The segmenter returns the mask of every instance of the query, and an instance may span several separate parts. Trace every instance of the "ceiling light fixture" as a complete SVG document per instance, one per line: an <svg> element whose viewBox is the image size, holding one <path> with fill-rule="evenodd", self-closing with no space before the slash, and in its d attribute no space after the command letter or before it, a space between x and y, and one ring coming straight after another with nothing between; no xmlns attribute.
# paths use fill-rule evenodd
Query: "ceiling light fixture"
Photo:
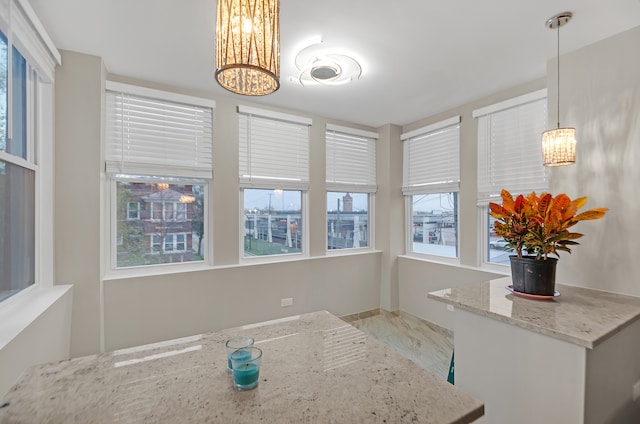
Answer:
<svg viewBox="0 0 640 424"><path fill-rule="evenodd" d="M218 82L222 87L232 92L243 95L258 96L274 93L279 87L280 62L279 43L279 0L218 0L216 35L216 70L215 75Z"/></svg>
<svg viewBox="0 0 640 424"><path fill-rule="evenodd" d="M299 71L298 78L291 77L290 80L298 82L301 86L316 85L341 85L359 79L362 74L362 69L360 65L353 57L343 54L338 53L324 46L321 39L319 39L303 49L296 55L295 64Z"/></svg>
<svg viewBox="0 0 640 424"><path fill-rule="evenodd" d="M575 128L560 128L560 46L559 35L560 31L560 27L568 23L572 16L572 12L564 12L551 18L546 21L546 26L551 29L557 29L557 128L543 133L542 137L543 159L544 166L556 166L569 165L575 163L575 147L576 143L575 132Z"/></svg>

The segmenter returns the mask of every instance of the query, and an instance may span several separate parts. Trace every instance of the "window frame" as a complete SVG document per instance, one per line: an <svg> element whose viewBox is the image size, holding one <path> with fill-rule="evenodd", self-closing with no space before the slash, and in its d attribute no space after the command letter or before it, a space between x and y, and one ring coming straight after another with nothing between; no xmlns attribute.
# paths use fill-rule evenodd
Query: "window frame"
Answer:
<svg viewBox="0 0 640 424"><path fill-rule="evenodd" d="M180 222L187 221L187 210L186 203L171 201L162 201L160 202L150 202L151 206L151 212L152 214L150 220L155 222L160 221ZM161 217L155 218L157 211ZM184 219L178 219L179 215L183 215ZM134 218L139 220L139 206L138 209L138 218ZM160 205L159 206L156 211L156 205ZM170 209L167 205L171 205Z"/></svg>
<svg viewBox="0 0 640 424"><path fill-rule="evenodd" d="M420 258L424 258L433 261L458 265L460 264L460 209L459 205L460 201L459 197L460 195L460 191L452 191L454 192L431 193L417 193L410 195L405 195L405 223L406 221L405 230L406 234L405 241L405 249L407 256L414 256ZM447 256L431 253L417 252L413 250L413 236L412 232L413 220L413 196L418 196L428 194L444 194L446 193L456 193L458 197L458 216L456 220L455 219L456 225L457 244L456 248L457 256Z"/></svg>
<svg viewBox="0 0 640 424"><path fill-rule="evenodd" d="M109 188L105 194L108 211L108 218L106 226L105 244L108 243L109 259L109 268L105 275L105 279L119 277L153 275L167 271L167 268L175 268L175 271L194 269L201 269L208 266L212 263L211 244L206 238L213 238L209 233L211 227L208 216L210 191L212 184L212 180L145 176L112 175L107 179ZM117 267L118 241L124 237L118 230L117 205L117 182L125 182L151 184L163 184L196 185L203 186L203 222L204 228L203 259L184 262L179 262L152 264L143 264L124 267ZM154 238L159 234L155 233L142 234L143 237L149 236L149 255L163 254L167 253L164 243L154 243ZM155 209L149 208L150 214L149 222L160 223L163 219L152 219ZM154 246L160 246L160 252L154 251ZM174 250L168 253L185 252L189 249L181 251ZM149 202L150 205L163 204L159 202ZM192 220L188 219L183 222L189 222ZM173 234L187 234L185 233L170 233ZM164 207L160 210L164 214Z"/></svg>
<svg viewBox="0 0 640 424"><path fill-rule="evenodd" d="M300 215L302 223L302 233L301 252L272 254L251 256L245 256L244 241L246 235L246 231L244 225L245 210L244 205L245 190L250 188L240 187L239 206L240 216L239 235L239 263L265 263L299 259L301 257L308 257L309 248L308 201L308 192L297 189L285 189L288 191L295 191L300 193L301 207ZM271 190L265 188L260 190ZM280 189L271 189L273 191Z"/></svg>
<svg viewBox="0 0 640 424"><path fill-rule="evenodd" d="M451 117L417 129L402 134L401 139L403 143L403 195L405 199L405 253L409 256L413 256L443 263L460 265L460 249L462 236L460 230L460 130L461 116L456 115ZM434 253L418 252L413 249L413 196L454 193L458 196L455 222L456 242L456 256L445 256ZM414 140L433 135L453 128L457 129L457 142L453 154L457 153L457 181L448 181L424 183L420 181L428 176L416 177L418 184L411 184L413 181L409 174L409 165L411 158L408 157L409 151L409 143Z"/></svg>
<svg viewBox="0 0 640 424"><path fill-rule="evenodd" d="M478 241L478 262L482 270L509 275L510 265L493 262L490 262L490 250L489 213L488 202L481 204L480 198L479 187L476 187L476 193L477 225L480 230L480 237ZM474 110L472 113L473 119L477 119L490 114L499 112L526 105L544 99L545 109L547 106L547 88L531 92ZM539 143L541 144L541 133L546 130L546 117L547 113L544 113L544 119L542 130L536 135L540 137ZM478 167L476 179L480 185L480 179L479 175L480 169L479 163L480 159L480 155L478 153ZM479 139L480 133L476 133L476 142L480 150L480 144ZM502 202L498 195L489 201ZM547 190L548 188L548 177L547 179ZM540 158L542 164L542 155ZM519 193L513 192L514 195Z"/></svg>
<svg viewBox="0 0 640 424"><path fill-rule="evenodd" d="M35 289L41 288L53 288L53 254L54 248L53 185L54 92L53 85L55 74L55 66L61 64L61 57L30 5L25 2L17 0L8 0L0 15L0 29L7 38L7 132L11 131L11 116L15 115L12 110L13 71L12 58L14 51L18 52L25 61L25 93L24 115L26 154L24 158L4 151L0 152L0 160L30 171L34 172L33 223L33 283L11 294L0 301L0 314L5 312L10 304L20 304L26 306L15 314L11 313L11 319L26 317L32 310L29 304ZM1 332L4 339L11 340L14 335L7 332Z"/></svg>
<svg viewBox="0 0 640 424"><path fill-rule="evenodd" d="M139 220L140 218L140 202L128 202L127 209L127 220ZM134 211L135 213L135 217L131 217L131 212ZM133 204L137 205L132 209L131 207L132 203Z"/></svg>
<svg viewBox="0 0 640 424"><path fill-rule="evenodd" d="M173 161L167 165L151 161L142 163L134 159L131 163L134 174L121 173L123 165L117 164L120 159L118 151L109 146L109 134L117 134L109 126L109 110L107 110L105 157L106 178L105 203L107 210L107 218L103 229L105 250L110 253L104 275L104 279L123 278L131 276L142 276L201 269L209 267L213 262L213 240L210 210L213 182L213 134L215 101L205 98L186 95L139 86L111 81L106 81L105 94L130 96L134 102L138 100L163 103L167 103L169 108L201 108L203 113L210 112L211 126L210 150L204 150L211 157L206 157L192 169ZM117 229L117 183L126 181L139 183L203 185L203 224L204 228L203 259L195 261L154 264L144 264L125 267L117 267L118 238ZM150 202L149 220L153 222L163 221L167 213L166 202ZM150 235L149 254L155 254L153 235ZM175 203L171 209L173 218L169 222L176 222L177 210ZM164 242L160 247L160 252L165 253ZM155 204L160 204L160 208L156 211ZM160 212L160 217L155 218L156 212ZM123 156L122 160L125 164L127 159ZM186 215L184 222L190 222ZM210 160L210 168L206 167ZM185 238L185 246L188 250Z"/></svg>
<svg viewBox="0 0 640 424"><path fill-rule="evenodd" d="M328 245L329 235L329 224L328 220L329 206L327 201L326 207L325 222L325 236L324 238L327 242L325 246L326 254L329 255L336 255L353 253L365 250L373 250L375 245L374 236L374 231L373 214L375 193L366 192L326 190L325 202L326 201L329 193L340 193L361 194L367 194L367 230L366 234L367 246L352 247L338 248L330 249Z"/></svg>
<svg viewBox="0 0 640 424"><path fill-rule="evenodd" d="M187 246L187 233L182 232L180 233L174 233L168 234L164 236L164 241L160 243L162 249L162 253L181 253L187 251L186 244ZM152 244L151 254L158 254L161 252L154 252L153 248L156 244ZM158 237L163 237L162 235L154 234L150 234L153 238ZM182 242L178 242L178 236L183 236L184 238ZM183 244L183 248L179 250L177 246L181 243ZM168 250L166 246L171 244L172 248ZM170 235L172 241L168 242L167 239Z"/></svg>
<svg viewBox="0 0 640 424"><path fill-rule="evenodd" d="M326 151L325 158L326 181L325 200L325 250L327 255L334 255L347 254L351 252L374 249L375 244L374 235L375 231L374 210L375 195L377 191L377 175L376 162L378 133L359 129L332 124L327 124L325 131L325 147ZM329 205L327 200L329 193L367 194L367 246L330 249L329 242ZM329 133L339 137L351 138L361 143L362 148L357 151L362 162L367 166L366 170L351 174L348 170L341 172L345 167L336 167L334 162L330 162L329 141ZM339 153L343 145L337 139L332 153Z"/></svg>
<svg viewBox="0 0 640 424"><path fill-rule="evenodd" d="M239 153L239 192L238 259L239 264L254 263L264 263L291 260L309 255L309 220L308 197L310 168L309 163L310 131L312 120L305 117L240 105L237 110L239 137L238 149ZM244 243L246 234L244 226L245 214L245 193L246 189L268 190L273 191L278 190L295 191L300 193L301 208L300 213L302 235L301 252L260 255L256 256L245 256ZM265 161L261 161L259 169L266 170L265 175L256 174L251 164L254 159L252 146L255 142L262 148L267 145L266 137L274 135L265 131L266 138L253 142L253 119L257 119L256 126L264 124L276 126L280 123L294 131L306 127L306 137L299 142L304 143L304 149L293 148L292 152L297 152L298 157L292 157L292 172L284 178L280 175L271 175L272 171L280 168L281 158L271 166L264 167ZM297 142L293 136L287 139L288 144ZM243 125L246 132L246 136L243 135ZM300 163L307 165L300 167Z"/></svg>

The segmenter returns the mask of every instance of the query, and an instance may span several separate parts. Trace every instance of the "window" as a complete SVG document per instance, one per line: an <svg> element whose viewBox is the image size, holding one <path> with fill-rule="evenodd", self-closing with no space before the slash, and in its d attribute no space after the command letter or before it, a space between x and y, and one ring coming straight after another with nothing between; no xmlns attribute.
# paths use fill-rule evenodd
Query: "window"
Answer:
<svg viewBox="0 0 640 424"><path fill-rule="evenodd" d="M153 247L152 254L160 254L160 247L163 247L163 253L176 253L185 252L187 244L186 243L187 237L187 233L175 233L171 234L164 234L153 235Z"/></svg>
<svg viewBox="0 0 640 424"><path fill-rule="evenodd" d="M413 253L430 254L454 258L458 256L457 243L457 228L458 204L457 192L445 192L441 193L409 196L411 214L410 243Z"/></svg>
<svg viewBox="0 0 640 424"><path fill-rule="evenodd" d="M209 182L212 177L212 113L214 105L211 101L109 82L107 86L107 171L110 183L111 222L110 233L113 269L147 265L204 261L206 256L206 207Z"/></svg>
<svg viewBox="0 0 640 424"><path fill-rule="evenodd" d="M297 190L244 189L244 257L299 253L303 252L302 213L302 192Z"/></svg>
<svg viewBox="0 0 640 424"><path fill-rule="evenodd" d="M35 279L35 171L9 162L0 160L0 276L1 280L0 289L0 301L33 284Z"/></svg>
<svg viewBox="0 0 640 424"><path fill-rule="evenodd" d="M140 219L140 202L128 202L127 213L127 219L131 220L135 220Z"/></svg>
<svg viewBox="0 0 640 424"><path fill-rule="evenodd" d="M458 258L458 196L460 176L459 161L459 128L460 116L451 118L401 135L403 142L403 193L406 197L407 211L407 251L414 253L427 254L454 258Z"/></svg>
<svg viewBox="0 0 640 424"><path fill-rule="evenodd" d="M204 257L203 249L204 203L205 181L180 181L168 183L155 183L156 178L143 178L125 181L122 177L117 177L116 186L116 215L115 230L118 237L116 244L116 268L167 263L202 261ZM138 213L136 218L132 218L132 210Z"/></svg>
<svg viewBox="0 0 640 424"><path fill-rule="evenodd" d="M350 248L362 248L370 246L370 220L369 209L370 198L376 193L376 133L332 125L328 125L326 133L326 172L327 196L327 249L332 250Z"/></svg>
<svg viewBox="0 0 640 424"><path fill-rule="evenodd" d="M500 202L500 192L504 188L515 194L527 194L532 191L541 192L548 190L547 170L543 165L541 142L541 135L546 129L547 114L546 89L531 93L474 111L473 116L478 119L478 181L477 204L484 224L482 241L483 263L509 264L509 255L513 254L504 241L493 233L493 220L488 214L488 202L493 201Z"/></svg>
<svg viewBox="0 0 640 424"><path fill-rule="evenodd" d="M239 170L244 228L242 232L243 258L262 256L304 253L304 226L305 212L303 207L309 179L308 174L309 127L312 121L301 117L240 106L239 111L240 140L239 145Z"/></svg>
<svg viewBox="0 0 640 424"><path fill-rule="evenodd" d="M53 156L48 142L52 137L52 128L45 124L52 119L53 105L51 99L55 64L59 62L59 53L46 45L49 39L46 33L33 30L41 26L30 8L15 1L6 1L0 9L0 302L32 285L41 283L50 284L53 273L51 268L52 232L51 226L43 226L42 222L49 222L52 216L52 205L48 203L49 193L53 190L52 177Z"/></svg>
<svg viewBox="0 0 640 424"><path fill-rule="evenodd" d="M155 221L183 221L186 219L187 203L168 199L158 199L151 203L152 217L151 219Z"/></svg>
<svg viewBox="0 0 640 424"><path fill-rule="evenodd" d="M327 192L327 249L330 250L352 248L362 248L370 246L369 237L369 193L335 192Z"/></svg>
<svg viewBox="0 0 640 424"><path fill-rule="evenodd" d="M186 248L186 244L187 234L175 234L174 238L175 240L175 250L178 251L185 251Z"/></svg>
<svg viewBox="0 0 640 424"><path fill-rule="evenodd" d="M152 235L151 236L151 244L152 242L151 254L158 254L162 253L163 249L163 239L162 235L158 235L154 234Z"/></svg>
<svg viewBox="0 0 640 424"><path fill-rule="evenodd" d="M0 301L35 283L35 186L37 167L34 160L34 150L28 143L27 137L26 118L28 111L26 90L28 73L26 60L15 47L9 45L6 36L0 32L0 153L0 193ZM10 61L8 54L9 50L12 56Z"/></svg>

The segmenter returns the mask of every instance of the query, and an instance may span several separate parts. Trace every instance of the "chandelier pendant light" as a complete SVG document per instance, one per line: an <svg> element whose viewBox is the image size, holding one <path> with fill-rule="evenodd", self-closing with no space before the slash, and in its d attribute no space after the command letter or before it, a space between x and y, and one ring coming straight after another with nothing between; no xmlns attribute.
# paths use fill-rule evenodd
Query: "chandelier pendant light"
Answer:
<svg viewBox="0 0 640 424"><path fill-rule="evenodd" d="M216 35L216 68L215 75L218 82L222 87L232 92L243 95L258 96L274 93L279 87L280 66L279 37L279 0L218 0Z"/></svg>
<svg viewBox="0 0 640 424"><path fill-rule="evenodd" d="M572 12L564 12L551 18L546 21L546 26L551 29L557 29L557 128L543 133L542 138L543 160L544 166L556 166L569 165L575 163L575 149L576 145L575 128L560 128L560 44L559 37L560 27L568 23L572 16Z"/></svg>

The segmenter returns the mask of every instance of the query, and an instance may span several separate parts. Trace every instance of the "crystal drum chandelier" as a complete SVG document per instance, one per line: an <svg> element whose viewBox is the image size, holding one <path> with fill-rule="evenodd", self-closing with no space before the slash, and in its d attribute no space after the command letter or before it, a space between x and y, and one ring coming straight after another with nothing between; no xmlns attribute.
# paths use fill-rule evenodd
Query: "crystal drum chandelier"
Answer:
<svg viewBox="0 0 640 424"><path fill-rule="evenodd" d="M258 96L272 93L279 89L280 62L279 43L279 0L218 0L216 35L216 79L222 87L232 92L243 95Z"/></svg>
<svg viewBox="0 0 640 424"><path fill-rule="evenodd" d="M559 41L559 28L569 22L572 16L571 12L564 12L551 18L546 21L546 26L551 29L557 29L557 104L557 128L543 133L542 138L543 160L544 166L556 166L569 165L575 163L575 147L576 143L575 132L575 128L560 128L559 116L560 112L560 70Z"/></svg>

